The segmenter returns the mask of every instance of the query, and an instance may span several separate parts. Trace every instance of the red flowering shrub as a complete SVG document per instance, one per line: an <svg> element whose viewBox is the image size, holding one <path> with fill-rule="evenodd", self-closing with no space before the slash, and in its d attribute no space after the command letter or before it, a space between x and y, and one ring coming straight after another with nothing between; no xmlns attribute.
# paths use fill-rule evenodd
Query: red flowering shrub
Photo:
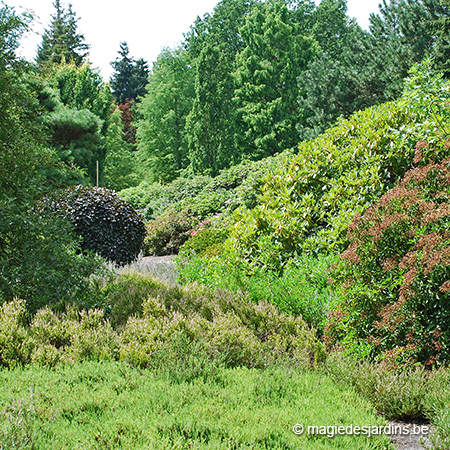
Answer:
<svg viewBox="0 0 450 450"><path fill-rule="evenodd" d="M352 351L383 358L395 365L408 365L419 361L431 366L450 361L450 157L438 163L432 162L415 168L407 172L400 183L363 214L355 217L348 231L349 247L341 256L342 262L334 273L335 279L345 286L345 301L331 314L325 334L328 347L341 346ZM429 146L420 141L417 146L416 163L421 162L421 151Z"/></svg>

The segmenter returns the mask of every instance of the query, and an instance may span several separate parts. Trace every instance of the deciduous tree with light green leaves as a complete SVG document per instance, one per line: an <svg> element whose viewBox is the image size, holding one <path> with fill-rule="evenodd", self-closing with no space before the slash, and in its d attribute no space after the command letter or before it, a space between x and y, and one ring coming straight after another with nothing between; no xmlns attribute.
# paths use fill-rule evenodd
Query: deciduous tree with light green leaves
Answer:
<svg viewBox="0 0 450 450"><path fill-rule="evenodd" d="M299 138L296 126L302 116L302 110L298 102L297 79L318 50L318 45L313 38L298 33L296 24L291 17L285 2L269 1L257 6L247 19L245 24L240 30L245 47L237 56L234 75L236 82L235 99L237 106L237 113L242 124L243 134L239 133L236 139L240 148L251 158L256 159L272 155L297 145Z"/></svg>
<svg viewBox="0 0 450 450"><path fill-rule="evenodd" d="M138 153L137 157L140 162L140 170L142 178L153 181L169 182L179 176L182 170L188 166L188 143L185 130L186 118L191 109L194 96L194 71L191 65L186 51L179 49L174 50L164 49L158 57L153 67L147 87L147 95L143 97L138 109L141 116L137 129Z"/></svg>

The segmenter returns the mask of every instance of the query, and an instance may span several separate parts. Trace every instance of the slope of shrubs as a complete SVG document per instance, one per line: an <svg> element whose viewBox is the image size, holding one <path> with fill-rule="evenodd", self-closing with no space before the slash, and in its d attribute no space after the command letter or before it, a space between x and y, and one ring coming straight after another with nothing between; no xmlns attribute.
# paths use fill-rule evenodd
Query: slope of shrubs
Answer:
<svg viewBox="0 0 450 450"><path fill-rule="evenodd" d="M277 268L298 251L317 252L340 252L346 248L346 233L350 223L356 214L365 210L396 184L413 165L416 143L424 138L431 143L435 154L441 156L448 154L442 135L450 123L448 112L449 83L433 72L429 62L414 68L406 84L404 96L397 101L370 108L355 114L348 120L341 120L336 126L314 140L301 143L296 154L287 158L287 164L278 166L274 173L269 173L256 207L242 210L238 221L227 244L228 256L247 261L249 265L264 265L270 268Z"/></svg>
<svg viewBox="0 0 450 450"><path fill-rule="evenodd" d="M143 182L137 187L124 190L120 192L120 196L131 203L134 207L142 211L148 221L147 228L147 238L145 246L146 253L160 255L177 253L180 247L201 224L204 219L219 215L229 217L235 209L241 206L252 209L257 203L263 178L279 164L283 156L253 162L247 161L223 171L215 178L204 176L196 176L192 178L180 178L167 185L156 183L150 184Z"/></svg>

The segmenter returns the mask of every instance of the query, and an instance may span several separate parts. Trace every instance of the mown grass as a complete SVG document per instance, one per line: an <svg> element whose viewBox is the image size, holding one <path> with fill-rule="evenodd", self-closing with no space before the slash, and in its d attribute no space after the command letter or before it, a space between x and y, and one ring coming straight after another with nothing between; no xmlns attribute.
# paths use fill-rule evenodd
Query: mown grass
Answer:
<svg viewBox="0 0 450 450"><path fill-rule="evenodd" d="M60 365L51 370L34 366L0 371L0 448L31 449L228 449L304 449L312 450L333 449L351 450L362 449L392 449L388 436L337 436L333 438L322 436L295 435L292 430L294 424L311 425L384 425L385 421L376 415L374 408L351 389L337 386L330 378L318 372L301 372L285 367L274 367L264 370L242 368L222 369L210 378L199 377L189 382L177 382L169 371L139 370L118 362L84 362L73 365Z"/></svg>

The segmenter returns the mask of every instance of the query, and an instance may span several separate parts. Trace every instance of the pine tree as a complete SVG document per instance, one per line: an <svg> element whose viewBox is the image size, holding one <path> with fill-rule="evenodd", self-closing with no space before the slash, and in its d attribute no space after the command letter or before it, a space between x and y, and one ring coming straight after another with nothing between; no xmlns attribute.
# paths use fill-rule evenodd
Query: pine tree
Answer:
<svg viewBox="0 0 450 450"><path fill-rule="evenodd" d="M68 63L73 61L78 67L82 65L88 55L89 46L84 41L84 35L77 33L77 24L78 20L70 4L67 13L62 6L60 0L56 0L53 4L55 11L49 29L45 30L41 44L39 48L36 60L41 71L44 71L54 64L59 64L64 61Z"/></svg>

